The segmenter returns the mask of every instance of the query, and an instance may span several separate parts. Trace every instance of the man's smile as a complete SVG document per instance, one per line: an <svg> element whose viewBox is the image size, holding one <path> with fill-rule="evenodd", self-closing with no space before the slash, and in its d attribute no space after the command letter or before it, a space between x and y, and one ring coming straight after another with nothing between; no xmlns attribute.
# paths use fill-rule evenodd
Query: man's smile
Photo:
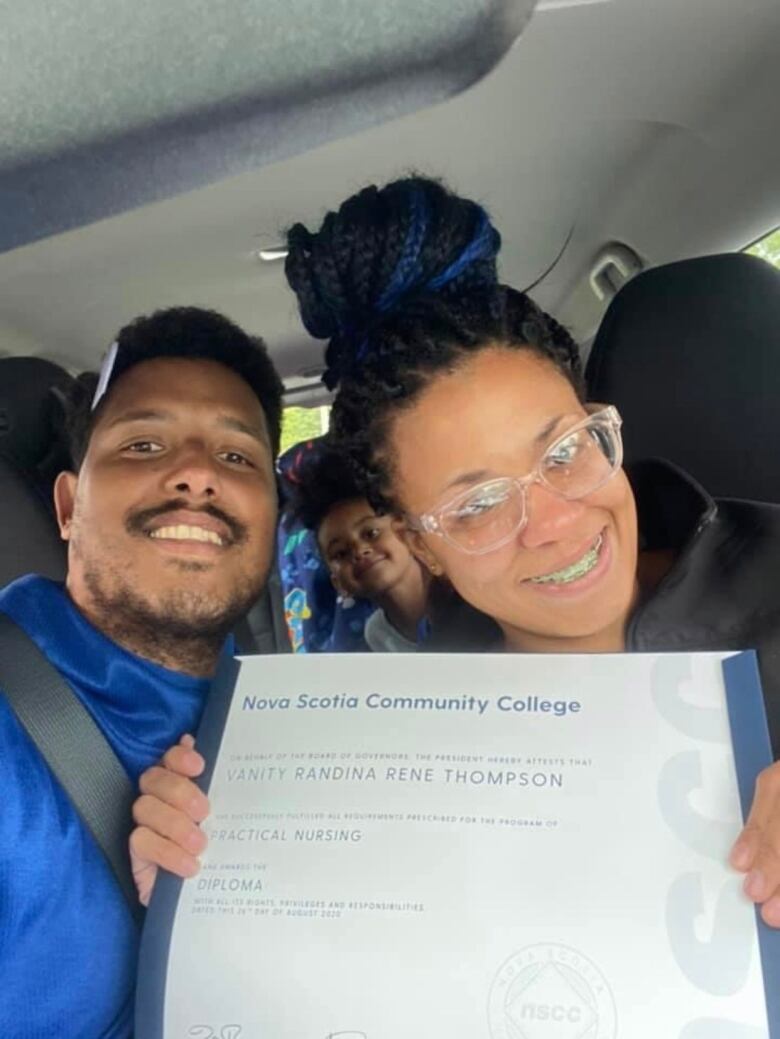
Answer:
<svg viewBox="0 0 780 1039"><path fill-rule="evenodd" d="M178 541L191 541L213 543L221 548L225 542L217 532L198 526L179 524L181 525L160 527L151 531L148 536L153 539L160 539Z"/></svg>
<svg viewBox="0 0 780 1039"><path fill-rule="evenodd" d="M183 502L170 502L165 505L141 511L130 517L126 525L129 532L154 541L161 547L176 554L190 554L211 556L246 540L246 531L240 523L215 506L207 505L201 509L184 507Z"/></svg>

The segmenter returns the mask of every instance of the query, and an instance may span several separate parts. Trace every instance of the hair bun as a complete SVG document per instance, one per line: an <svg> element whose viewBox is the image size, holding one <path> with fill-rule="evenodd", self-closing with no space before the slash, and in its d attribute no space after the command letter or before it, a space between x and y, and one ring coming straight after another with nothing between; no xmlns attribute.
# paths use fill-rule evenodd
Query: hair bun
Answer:
<svg viewBox="0 0 780 1039"><path fill-rule="evenodd" d="M330 340L325 381L332 388L353 363L362 359L372 331L410 302L427 297L462 295L497 288L496 258L502 241L484 209L475 202L454 195L437 182L416 176L394 182L381 189L371 185L346 201L337 212L329 212L315 235L299 222L287 234L286 278L297 297L303 322L312 337Z"/></svg>

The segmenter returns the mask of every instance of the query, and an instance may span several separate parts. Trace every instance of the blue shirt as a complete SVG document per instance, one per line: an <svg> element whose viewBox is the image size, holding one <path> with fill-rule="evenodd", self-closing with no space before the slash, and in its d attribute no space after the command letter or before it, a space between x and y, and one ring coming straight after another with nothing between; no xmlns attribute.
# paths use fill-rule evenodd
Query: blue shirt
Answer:
<svg viewBox="0 0 780 1039"><path fill-rule="evenodd" d="M132 1013L138 936L122 894L105 859L0 691L0 1035L23 1039L127 1039L132 1033ZM210 681L168 670L125 651L94 628L77 609L61 586L37 576L27 576L0 590L0 608L27 632L87 707L133 781L185 732L195 732Z"/></svg>

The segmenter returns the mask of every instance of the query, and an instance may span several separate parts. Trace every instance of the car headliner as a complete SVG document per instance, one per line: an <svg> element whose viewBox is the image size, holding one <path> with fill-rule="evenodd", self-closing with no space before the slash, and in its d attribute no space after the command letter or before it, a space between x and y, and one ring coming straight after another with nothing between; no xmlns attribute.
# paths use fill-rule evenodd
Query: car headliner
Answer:
<svg viewBox="0 0 780 1039"><path fill-rule="evenodd" d="M256 250L278 244L283 228L299 218L315 225L324 211L367 182L382 182L412 169L444 177L453 188L485 202L503 233L502 274L521 289L547 268L571 234L561 260L534 293L584 340L591 336L604 309L588 285L594 256L611 242L626 243L648 265L742 246L779 223L780 109L780 5L771 0L542 0L518 43L475 85L444 102L439 99L476 80L504 50L525 19L517 4L414 0L405 9L422 13L416 29L423 64L387 66L384 86L402 69L394 91L367 90L359 118L322 103L323 68L299 89L302 136L275 140L249 157L216 154L206 165L211 184L163 197L205 181L161 183L147 196L163 199L138 206L145 193L129 182L114 204L138 207L40 240L57 224L56 161L67 164L61 149L71 140L71 157L97 139L48 115L36 132L33 106L13 124L25 133L4 151L0 175L50 163L49 196L36 197L39 221L17 237L28 241L0 255L0 353L39 353L78 368L93 366L119 326L139 313L180 302L216 307L267 340L289 384L319 363L322 349L301 331L280 263L262 263ZM339 17L354 15L356 0L333 5L315 0L290 1L299 29L273 32L274 76L287 64L315 61L318 19L329 11L330 66L338 59ZM412 46L409 33L394 36L382 18L399 0L385 0L360 44L370 49L371 25L397 47ZM482 40L481 29L491 40L466 68L452 70L452 54L463 55L469 31ZM138 46L129 20L104 29L117 48ZM120 98L105 116L116 159L122 155L117 127L123 111ZM89 69L70 68L74 90L89 90ZM155 178L155 159L148 157L131 179ZM440 12L444 40L438 50L430 12ZM426 62L440 65L441 77L418 78ZM6 62L3 77L22 85L18 69ZM349 133L302 152L299 146ZM89 199L89 175L84 175L78 189ZM79 219L73 207L64 207L65 221ZM440 102L412 113L415 103ZM52 5L32 4L40 16ZM5 213L14 202L6 192Z"/></svg>

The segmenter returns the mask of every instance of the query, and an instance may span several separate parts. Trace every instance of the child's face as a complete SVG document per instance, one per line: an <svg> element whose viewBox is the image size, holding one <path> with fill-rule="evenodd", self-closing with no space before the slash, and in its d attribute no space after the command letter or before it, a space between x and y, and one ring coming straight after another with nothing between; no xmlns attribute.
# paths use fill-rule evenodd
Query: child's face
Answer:
<svg viewBox="0 0 780 1039"><path fill-rule="evenodd" d="M407 573L410 567L419 566L406 546L395 534L390 516L378 516L365 499L353 499L334 506L321 523L318 532L318 543L323 557L329 569L333 583L339 593L360 598L373 599L390 591Z"/></svg>

